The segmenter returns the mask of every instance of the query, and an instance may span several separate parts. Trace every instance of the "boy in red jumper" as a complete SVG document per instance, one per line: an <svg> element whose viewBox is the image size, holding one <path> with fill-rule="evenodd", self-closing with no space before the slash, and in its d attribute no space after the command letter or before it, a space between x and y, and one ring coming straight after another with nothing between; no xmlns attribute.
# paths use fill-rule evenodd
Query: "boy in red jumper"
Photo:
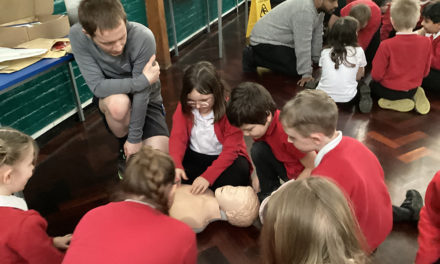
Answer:
<svg viewBox="0 0 440 264"><path fill-rule="evenodd" d="M315 168L311 174L330 178L335 181L351 202L357 219L369 246L368 251L374 251L385 239L392 229L392 209L391 200L384 179L384 172L377 158L368 148L358 141L349 137L344 137L340 131L335 131L338 117L338 109L335 103L325 92L318 90L303 90L285 105L281 113L280 118L289 141L298 149L304 152L316 151Z"/></svg>
<svg viewBox="0 0 440 264"><path fill-rule="evenodd" d="M251 150L251 157L255 166L261 190L258 194L260 201L263 200L280 186L280 179L284 181L301 178L309 176L311 171L314 167L313 163L316 155L313 151L305 153L300 151L287 141L287 136L283 129L279 119L279 110L276 109L276 104L268 91L262 86L256 83L250 82L245 82L232 90L231 97L228 103L226 113L229 121L232 125L240 128L245 136L251 136L254 140Z"/></svg>
<svg viewBox="0 0 440 264"><path fill-rule="evenodd" d="M432 50L431 69L429 74L423 81L422 85L425 89L432 90L440 91L440 26L440 2L428 4L423 10L422 13L423 20L422 23L423 29L419 31L420 35L428 35L432 42Z"/></svg>
<svg viewBox="0 0 440 264"><path fill-rule="evenodd" d="M373 60L371 74L373 79L370 85L373 94L380 98L378 103L381 108L394 110L402 112L407 112L414 109L421 114L427 114L430 109L430 104L421 85L424 77L428 75L430 67L431 53L431 43L429 39L412 31L420 17L420 5L418 1L414 0L394 0L390 9L392 23L397 32L395 37L382 41Z"/></svg>
<svg viewBox="0 0 440 264"><path fill-rule="evenodd" d="M440 171L438 171L428 186L425 197L425 204L420 213L420 217L418 225L419 233L418 238L419 248L417 254L415 264L428 264L437 263L436 261L440 260L440 239L439 241L440 233Z"/></svg>
<svg viewBox="0 0 440 264"><path fill-rule="evenodd" d="M380 30L379 30L381 22L381 11L379 7L376 3L371 0L355 0L347 5L341 9L341 17L347 16L351 16L359 21L360 29L358 32L358 42L360 46L364 49L368 63L371 63L372 60L380 43Z"/></svg>

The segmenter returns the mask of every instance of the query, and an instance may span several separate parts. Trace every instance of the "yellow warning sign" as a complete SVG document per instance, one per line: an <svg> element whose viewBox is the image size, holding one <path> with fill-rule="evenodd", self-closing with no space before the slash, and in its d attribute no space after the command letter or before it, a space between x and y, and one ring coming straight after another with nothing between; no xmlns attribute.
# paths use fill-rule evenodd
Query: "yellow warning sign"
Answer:
<svg viewBox="0 0 440 264"><path fill-rule="evenodd" d="M251 3L250 7L248 24L247 28L246 37L249 38L251 32L253 27L257 21L271 10L270 0L252 0Z"/></svg>

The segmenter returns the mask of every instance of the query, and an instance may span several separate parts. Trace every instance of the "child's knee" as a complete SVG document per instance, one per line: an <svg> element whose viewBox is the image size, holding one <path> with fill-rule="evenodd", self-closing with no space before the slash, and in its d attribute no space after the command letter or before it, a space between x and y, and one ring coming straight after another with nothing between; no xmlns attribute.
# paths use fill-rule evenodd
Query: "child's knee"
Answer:
<svg viewBox="0 0 440 264"><path fill-rule="evenodd" d="M254 162L260 161L265 158L265 154L269 149L269 145L268 147L267 143L261 141L259 142L254 142L251 148L250 155L251 153L251 157Z"/></svg>

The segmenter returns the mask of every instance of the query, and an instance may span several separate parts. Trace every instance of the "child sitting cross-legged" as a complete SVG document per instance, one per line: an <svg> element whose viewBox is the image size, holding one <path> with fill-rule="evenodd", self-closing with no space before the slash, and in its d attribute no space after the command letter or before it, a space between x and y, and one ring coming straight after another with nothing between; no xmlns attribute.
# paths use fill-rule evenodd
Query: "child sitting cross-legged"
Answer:
<svg viewBox="0 0 440 264"><path fill-rule="evenodd" d="M279 110L277 110L276 105L270 94L263 86L256 83L248 82L244 82L232 90L230 99L226 111L229 121L232 125L240 128L246 136L251 136L254 140L251 150L251 157L255 165L261 191L257 194L261 201L280 186L280 179L286 181L293 179L308 177L314 166L313 163L315 156L314 151L304 152L300 151L294 146L287 141L287 136L279 120Z"/></svg>
<svg viewBox="0 0 440 264"><path fill-rule="evenodd" d="M429 73L431 61L431 41L426 37L418 35L413 29L415 27L420 16L420 3L415 0L393 0L391 7L391 21L397 32L395 37L382 41L373 60L371 74L373 79L370 85L373 94L379 98L378 103L381 108L403 112L407 112L414 109L421 114L427 114L430 109L430 104L421 85L423 80Z"/></svg>

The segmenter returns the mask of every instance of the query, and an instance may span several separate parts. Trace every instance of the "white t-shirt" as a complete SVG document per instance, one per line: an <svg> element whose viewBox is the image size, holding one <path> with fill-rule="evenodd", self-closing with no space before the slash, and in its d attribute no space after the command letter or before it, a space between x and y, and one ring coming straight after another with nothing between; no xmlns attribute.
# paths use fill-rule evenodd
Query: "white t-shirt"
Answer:
<svg viewBox="0 0 440 264"><path fill-rule="evenodd" d="M193 126L191 130L190 143L190 149L198 153L209 155L219 155L222 151L222 144L218 140L215 133L214 126L214 113L212 110L207 116L202 116L197 109L193 109L192 111L194 118L194 122Z"/></svg>
<svg viewBox="0 0 440 264"><path fill-rule="evenodd" d="M363 49L360 47L355 48L350 46L351 47L346 47L347 51L347 56L346 58L349 63L355 64L355 67L350 67L343 64L339 65L339 69L335 70L335 64L330 58L331 49L329 48L322 50L319 64L322 68L322 73L320 81L316 89L324 90L335 102L348 102L354 98L357 92L357 84L356 77L359 67L365 67L367 64Z"/></svg>

